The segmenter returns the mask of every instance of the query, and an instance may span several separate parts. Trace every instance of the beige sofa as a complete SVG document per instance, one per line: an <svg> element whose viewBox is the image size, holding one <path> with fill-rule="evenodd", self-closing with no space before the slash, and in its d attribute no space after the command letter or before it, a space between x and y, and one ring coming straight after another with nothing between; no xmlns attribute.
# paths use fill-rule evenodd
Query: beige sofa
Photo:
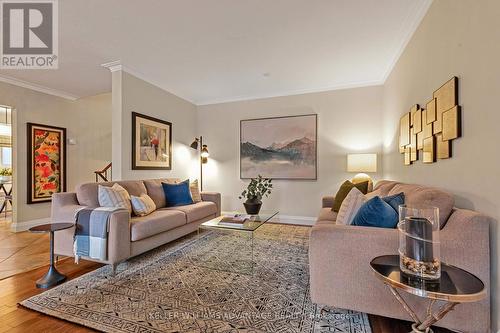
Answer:
<svg viewBox="0 0 500 333"><path fill-rule="evenodd" d="M311 232L309 255L310 259L310 274L311 296L314 303L326 305L410 321L410 318L390 292L374 275L369 265L372 258L387 254L397 254L398 242L398 229L335 225L336 213L331 212L334 197L325 197L317 222ZM454 199L452 195L437 189L418 185L412 185L389 181L379 181L370 196L384 196L405 192L407 205L425 204L439 207L442 229L440 233L442 261L449 263L472 272L483 281L487 289L487 296L482 302L461 304L436 325L465 332L490 332L490 254L489 225L492 221L489 217L473 211L454 208ZM427 302L421 298L402 292L403 297L421 314L425 314Z"/></svg>
<svg viewBox="0 0 500 333"><path fill-rule="evenodd" d="M151 197L157 206L157 210L147 216L141 217L132 216L126 211L119 211L112 213L109 224L108 245L108 259L102 263L113 264L113 272L116 268L117 264L129 258L140 254L176 239L197 230L198 225L220 215L221 197L219 193L211 192L201 192L202 201L191 205L166 208L165 196L162 187L161 182L176 183L178 179L149 179L151 180L116 181L132 195L138 196L146 192ZM53 195L52 208L52 222L75 222L75 212L82 207L98 207L98 185L112 186L115 182L105 183L88 183L78 186L75 193L59 193ZM61 231L55 233L54 251L56 255L73 256L73 246L74 226L73 228Z"/></svg>

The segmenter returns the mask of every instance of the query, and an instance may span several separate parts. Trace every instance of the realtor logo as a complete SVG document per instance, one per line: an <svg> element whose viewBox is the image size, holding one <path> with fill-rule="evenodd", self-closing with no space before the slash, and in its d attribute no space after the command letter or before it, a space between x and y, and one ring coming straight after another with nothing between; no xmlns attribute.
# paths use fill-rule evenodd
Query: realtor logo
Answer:
<svg viewBox="0 0 500 333"><path fill-rule="evenodd" d="M7 69L57 69L58 65L58 21L57 0L33 0L29 1L17 0L0 0L0 8L2 20L1 29L1 57L0 68Z"/></svg>

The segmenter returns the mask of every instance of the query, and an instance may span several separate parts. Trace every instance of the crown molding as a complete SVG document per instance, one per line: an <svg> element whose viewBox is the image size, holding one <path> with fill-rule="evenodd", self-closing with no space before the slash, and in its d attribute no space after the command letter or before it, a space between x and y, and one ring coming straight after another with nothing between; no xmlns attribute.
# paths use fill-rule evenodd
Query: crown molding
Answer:
<svg viewBox="0 0 500 333"><path fill-rule="evenodd" d="M402 31L403 41L400 46L398 50L389 64L383 75L381 79L383 85L390 75L413 36L418 27L428 11L434 0L423 0L420 4L419 8L417 8L416 15L409 14L404 21Z"/></svg>
<svg viewBox="0 0 500 333"><path fill-rule="evenodd" d="M291 96L304 94L317 93L339 90L359 88L383 85L384 82L380 80L369 80L367 81L362 81L335 85L309 89L305 89L284 91L274 93L266 94L247 95L230 97L226 98L208 100L197 102L196 105L199 106L227 103L234 102L255 100L260 99Z"/></svg>
<svg viewBox="0 0 500 333"><path fill-rule="evenodd" d="M101 64L101 66L108 69L112 72L121 71L126 72L138 78L159 88L170 94L174 95L179 98L184 100L196 106L198 105L191 99L186 97L182 94L176 92L160 83L155 80L153 80L146 75L124 64L123 64L121 60L113 61Z"/></svg>
<svg viewBox="0 0 500 333"><path fill-rule="evenodd" d="M55 96L74 101L81 97L67 92L51 88L33 83L22 80L8 76L4 75L0 75L0 82L2 82L21 87L25 88L39 92Z"/></svg>

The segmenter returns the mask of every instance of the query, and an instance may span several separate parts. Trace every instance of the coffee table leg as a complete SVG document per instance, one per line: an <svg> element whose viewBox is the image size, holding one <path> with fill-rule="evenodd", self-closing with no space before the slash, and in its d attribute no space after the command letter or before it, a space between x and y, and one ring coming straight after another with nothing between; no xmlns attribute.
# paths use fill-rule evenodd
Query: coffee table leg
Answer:
<svg viewBox="0 0 500 333"><path fill-rule="evenodd" d="M41 279L37 280L36 285L37 288L42 288L46 289L56 285L66 280L66 276L58 272L54 264L54 233L52 230L50 233L50 266L48 271Z"/></svg>

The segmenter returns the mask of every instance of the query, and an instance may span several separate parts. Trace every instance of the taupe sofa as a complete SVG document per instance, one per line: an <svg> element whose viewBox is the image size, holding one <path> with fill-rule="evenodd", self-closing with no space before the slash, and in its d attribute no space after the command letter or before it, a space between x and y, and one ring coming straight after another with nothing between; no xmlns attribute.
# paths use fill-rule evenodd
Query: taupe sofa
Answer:
<svg viewBox="0 0 500 333"><path fill-rule="evenodd" d="M162 187L161 182L176 183L178 179L149 179L151 180L116 181L132 195L139 196L144 193L148 194L156 204L157 210L144 217L131 217L127 211L119 211L112 213L109 224L108 245L108 253L107 260L102 262L108 264L112 264L114 272L117 264L129 258L140 254L176 239L197 230L198 225L220 215L221 197L219 193L211 192L202 192L201 196L203 201L190 205L167 208L165 196ZM88 183L78 186L75 193L59 193L53 195L52 206L52 222L75 222L75 212L82 207L98 207L98 185L112 186L115 182L105 183ZM74 227L69 229L61 231L55 233L54 251L56 255L73 256L73 245Z"/></svg>
<svg viewBox="0 0 500 333"><path fill-rule="evenodd" d="M411 321L411 319L387 288L376 278L370 268L369 263L374 257L387 254L397 254L399 238L397 229L335 225L336 215L331 209L334 197L325 197L317 222L312 228L309 248L311 296L314 303ZM482 302L461 304L436 325L465 332L490 332L490 254L489 225L492 221L489 217L473 211L454 208L454 199L452 195L434 188L388 181L379 181L371 195L385 196L405 192L407 205L432 205L440 208L440 219L442 227L440 234L442 261L470 271L483 281L487 289L487 296ZM411 306L418 310L420 314L425 314L427 303L424 299L401 292Z"/></svg>

